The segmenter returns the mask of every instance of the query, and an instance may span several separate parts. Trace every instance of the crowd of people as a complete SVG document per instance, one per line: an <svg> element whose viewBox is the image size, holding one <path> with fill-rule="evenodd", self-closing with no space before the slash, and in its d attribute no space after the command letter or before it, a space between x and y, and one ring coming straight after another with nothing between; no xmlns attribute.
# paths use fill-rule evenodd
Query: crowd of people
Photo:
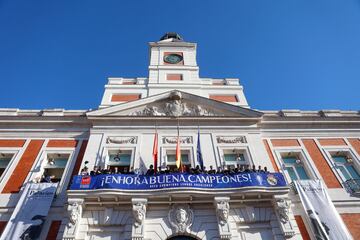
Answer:
<svg viewBox="0 0 360 240"><path fill-rule="evenodd" d="M209 166L209 169L206 169L206 167L200 167L198 164L194 169L186 165L181 166L181 168L173 168L168 165L165 169L160 167L156 171L153 165L150 165L147 171L141 171L140 169L136 169L124 167L121 168L108 166L107 168L102 168L99 166L94 166L93 170L89 172L86 166L81 170L81 175L87 175L94 176L104 174L127 174L146 175L150 176L160 174L180 173L197 174L226 174L249 173L268 173L267 167L263 167L259 166L256 168L254 164L250 169L250 165L239 165L235 166L229 166L219 167L216 169L213 168L213 166Z"/></svg>

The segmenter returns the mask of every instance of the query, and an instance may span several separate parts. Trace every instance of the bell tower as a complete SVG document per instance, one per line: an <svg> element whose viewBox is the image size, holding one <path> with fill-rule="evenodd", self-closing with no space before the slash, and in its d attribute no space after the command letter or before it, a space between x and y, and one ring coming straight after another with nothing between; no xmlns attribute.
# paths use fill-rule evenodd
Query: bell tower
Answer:
<svg viewBox="0 0 360 240"><path fill-rule="evenodd" d="M149 79L148 84L150 90L161 89L171 87L172 89L177 88L181 89L184 88L188 88L192 86L201 84L199 77L199 68L196 61L196 43L185 42L179 34L175 33L167 33L157 42L149 42L150 50Z"/></svg>

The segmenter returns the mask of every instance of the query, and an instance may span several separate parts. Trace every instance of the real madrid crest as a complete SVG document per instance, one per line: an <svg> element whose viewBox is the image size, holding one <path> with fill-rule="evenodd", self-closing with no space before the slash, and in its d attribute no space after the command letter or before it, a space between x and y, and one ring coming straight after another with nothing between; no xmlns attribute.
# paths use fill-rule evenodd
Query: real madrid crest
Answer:
<svg viewBox="0 0 360 240"><path fill-rule="evenodd" d="M173 205L168 214L169 221L171 225L175 230L175 232L180 233L189 232L190 230L189 229L193 222L193 212L190 208L189 205Z"/></svg>
<svg viewBox="0 0 360 240"><path fill-rule="evenodd" d="M275 176L271 174L270 173L267 177L267 181L270 185L274 186L277 185L278 180L277 180Z"/></svg>

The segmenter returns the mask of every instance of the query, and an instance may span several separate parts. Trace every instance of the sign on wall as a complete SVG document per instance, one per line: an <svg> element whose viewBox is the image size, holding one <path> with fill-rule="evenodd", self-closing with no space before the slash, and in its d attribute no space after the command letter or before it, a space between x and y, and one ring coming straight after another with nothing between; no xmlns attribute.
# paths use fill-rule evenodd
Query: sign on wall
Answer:
<svg viewBox="0 0 360 240"><path fill-rule="evenodd" d="M28 183L25 187L13 213L5 229L1 236L1 240L23 239L25 240L34 239L38 239L40 235L44 222L49 210L57 188L57 183Z"/></svg>
<svg viewBox="0 0 360 240"><path fill-rule="evenodd" d="M321 239L348 240L353 239L350 234L337 211L328 194L321 180L298 180L300 181L295 181L295 185L299 194L302 203L309 219L311 223L311 227L316 239Z"/></svg>
<svg viewBox="0 0 360 240"><path fill-rule="evenodd" d="M228 174L197 174L175 173L170 174L164 174L151 176L122 174L113 174L93 176L74 176L70 190L81 190L104 189L140 190L153 190L178 188L189 189L226 189L246 187L282 187L287 185L282 174L280 173L250 173Z"/></svg>

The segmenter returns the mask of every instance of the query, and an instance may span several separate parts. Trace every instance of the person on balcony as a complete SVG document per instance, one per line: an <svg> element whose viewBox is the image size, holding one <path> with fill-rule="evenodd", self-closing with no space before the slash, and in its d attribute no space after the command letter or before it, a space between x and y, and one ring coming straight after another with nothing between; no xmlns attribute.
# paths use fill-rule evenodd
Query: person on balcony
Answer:
<svg viewBox="0 0 360 240"><path fill-rule="evenodd" d="M147 176L151 176L155 174L154 168L152 164L151 164L149 168L146 173Z"/></svg>
<svg viewBox="0 0 360 240"><path fill-rule="evenodd" d="M86 165L82 170L81 168L81 175L85 176L89 175L88 168Z"/></svg>
<svg viewBox="0 0 360 240"><path fill-rule="evenodd" d="M211 164L209 168L211 169L208 170L208 174L215 174L216 172L213 168L213 167Z"/></svg>

